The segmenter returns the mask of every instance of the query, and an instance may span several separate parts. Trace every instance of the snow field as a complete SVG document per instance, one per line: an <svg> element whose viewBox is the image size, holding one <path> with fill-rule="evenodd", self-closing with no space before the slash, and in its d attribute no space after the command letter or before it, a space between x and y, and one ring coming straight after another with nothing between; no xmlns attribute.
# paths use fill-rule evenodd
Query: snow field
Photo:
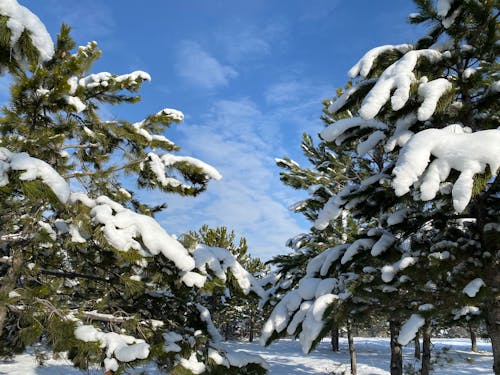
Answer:
<svg viewBox="0 0 500 375"><path fill-rule="evenodd" d="M315 350L308 355L302 354L300 342L289 340L279 340L267 347L262 347L256 342L252 343L244 342L231 342L230 347L240 353L257 354L263 357L270 366L269 375L313 374L342 374L342 369L349 373L349 356L346 339L340 338L340 352L335 353L331 351L329 339L324 339ZM491 344L483 340L478 340L478 353L470 352L470 341L464 337L455 339L436 339L432 341L434 359L439 354L438 364L433 373L441 375L490 375L492 364ZM24 354L15 357L13 361L0 361L0 374L5 375L102 375L102 369L93 369L88 372L73 368L68 360L63 359L46 361L45 366L37 367L34 354ZM355 338L358 364L358 375L389 375L390 352L388 338ZM142 370L148 375L160 374L153 364L144 367L130 370L126 374L139 374ZM413 344L404 347L404 362L409 364L418 365L413 358ZM445 355L445 348L451 348Z"/></svg>
<svg viewBox="0 0 500 375"><path fill-rule="evenodd" d="M300 341L284 340L277 341L265 348L252 343L234 343L231 348L262 356L270 365L269 375L310 374L336 374L343 374L342 370L345 369L345 375L350 373L350 364L347 339L340 338L340 351L336 353L332 352L329 338L324 340L308 355L302 353ZM440 362L443 366L436 366L433 374L446 375L490 375L492 371L492 360L491 345L488 341L478 340L478 353L470 352L470 339L462 338L456 339L432 339L434 357L438 352L443 353L443 349L449 347L449 351L446 355L440 354ZM390 355L389 338L355 338L354 341L357 353L358 375L389 375ZM413 358L413 344L404 347L404 364L410 363L416 366L418 365ZM447 364L446 359L452 362Z"/></svg>

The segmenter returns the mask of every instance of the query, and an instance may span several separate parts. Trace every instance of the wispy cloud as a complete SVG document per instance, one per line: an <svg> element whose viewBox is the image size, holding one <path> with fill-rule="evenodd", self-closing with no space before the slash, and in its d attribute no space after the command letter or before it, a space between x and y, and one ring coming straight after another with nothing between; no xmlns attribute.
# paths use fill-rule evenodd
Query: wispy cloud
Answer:
<svg viewBox="0 0 500 375"><path fill-rule="evenodd" d="M179 143L183 145L183 151L197 156L215 166L224 176L222 180L212 183L207 192L194 200L172 198L162 222L168 230L180 233L193 228L193 223L206 223L212 226L225 225L248 238L252 253L265 259L284 251L286 239L305 230L299 223L296 216L287 209L288 204L279 191L283 189L279 180L279 172L274 162L275 152L275 142L269 142L269 137L279 138L279 127L271 125L272 120L263 114L255 103L247 99L230 101L224 100L217 101L201 124L184 124L182 132L185 137Z"/></svg>
<svg viewBox="0 0 500 375"><path fill-rule="evenodd" d="M115 24L113 12L108 5L101 1L93 0L82 2L72 2L71 7L68 7L66 2L62 2L58 0L49 0L47 7L54 14L63 22L72 26L73 34L80 43L85 43L90 40L99 40L112 34L115 28Z"/></svg>
<svg viewBox="0 0 500 375"><path fill-rule="evenodd" d="M177 60L175 66L178 75L192 85L209 90L214 89L218 87L227 85L230 79L237 77L238 73L231 67L220 63L217 59L207 52L202 46L195 42L191 41L183 41L180 46L177 56Z"/></svg>
<svg viewBox="0 0 500 375"><path fill-rule="evenodd" d="M276 51L281 49L287 43L290 36L289 24L281 19L267 19L245 24L237 20L230 20L221 27L214 35L214 42L223 53L226 59L232 64L247 67L272 56Z"/></svg>
<svg viewBox="0 0 500 375"><path fill-rule="evenodd" d="M304 92L309 91L311 88L307 85L298 81L292 80L290 81L279 82L271 85L264 93L264 97L267 103L272 104L289 104L297 101L304 97Z"/></svg>
<svg viewBox="0 0 500 375"><path fill-rule="evenodd" d="M244 60L254 60L270 54L272 49L270 40L262 33L252 28L240 30L234 33L230 33L224 32L219 34L217 37L222 46L229 61L238 63Z"/></svg>
<svg viewBox="0 0 500 375"><path fill-rule="evenodd" d="M288 156L300 162L304 162L300 149L300 136L304 131L315 135L321 128L321 100L335 92L331 86L315 82L290 78L281 80L269 85L260 98L231 100L217 100L203 117L198 117L192 122L188 120L178 128L180 136L176 141L182 148L182 153L197 157L216 167L223 174L223 180L210 183L208 190L195 199L172 197L167 202L169 207L160 219L167 231L179 234L200 226L205 223L212 226L227 226L248 239L252 254L265 259L286 251L285 243L288 238L308 230L309 224L300 215L289 211L288 207L306 196L305 192L298 192L283 185L279 179L279 169L275 164L275 157Z"/></svg>
<svg viewBox="0 0 500 375"><path fill-rule="evenodd" d="M289 132L293 134L297 137L295 141L299 144L300 134L305 132L314 135L318 133L322 128L322 124L320 119L321 113L321 103L323 99L331 98L335 91L335 87L331 84L303 79L292 78L279 80L269 85L267 89L263 92L263 97L268 106L273 109L272 114L277 123L285 121Z"/></svg>
<svg viewBox="0 0 500 375"><path fill-rule="evenodd" d="M339 5L341 0L317 0L312 4L315 6L308 7L306 11L301 14L300 20L304 22L313 22L323 20L327 18L332 16L332 14Z"/></svg>

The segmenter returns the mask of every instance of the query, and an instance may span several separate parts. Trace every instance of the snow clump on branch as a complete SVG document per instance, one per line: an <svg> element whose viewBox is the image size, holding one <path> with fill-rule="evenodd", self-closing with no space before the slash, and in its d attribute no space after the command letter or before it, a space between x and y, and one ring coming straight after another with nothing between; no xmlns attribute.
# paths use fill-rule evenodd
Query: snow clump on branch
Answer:
<svg viewBox="0 0 500 375"><path fill-rule="evenodd" d="M500 130L485 130L472 133L465 133L463 128L458 125L451 125L443 129L426 129L416 134L406 143L401 152L393 173L395 177L391 183L397 196L402 196L410 190L410 186L421 178L420 192L422 201L433 200L442 182L449 176L451 168L461 172L452 189L453 205L457 212L462 212L466 207L471 199L474 174L484 173L487 165L494 176L500 165ZM429 164L431 155L436 158Z"/></svg>
<svg viewBox="0 0 500 375"><path fill-rule="evenodd" d="M10 40L10 44L15 54L19 54L16 45L23 32L28 32L34 47L38 50L41 61L46 61L53 57L54 51L54 45L52 39L45 26L35 14L25 7L20 5L16 0L0 0L0 14L9 18L6 24L7 28L11 31Z"/></svg>

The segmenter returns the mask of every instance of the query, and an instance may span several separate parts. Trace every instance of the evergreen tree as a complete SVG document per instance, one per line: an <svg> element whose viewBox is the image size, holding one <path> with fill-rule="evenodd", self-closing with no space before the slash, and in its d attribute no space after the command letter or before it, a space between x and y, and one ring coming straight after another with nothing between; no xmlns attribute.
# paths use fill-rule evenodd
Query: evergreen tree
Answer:
<svg viewBox="0 0 500 375"><path fill-rule="evenodd" d="M320 285L322 277L314 273L321 271L314 269L309 262L312 257L321 261L315 265L321 267L320 263L326 260L325 255L330 253L337 246L344 241L354 239L360 228L350 215L344 215L325 230L318 230L313 227L309 233L301 234L289 240L287 244L293 251L289 254L274 257L270 262L275 268L275 276L273 290L274 297L269 301L277 304L268 322L264 327L262 343L267 344L273 339L287 334L300 338L304 352L310 351L319 340L310 334L300 319L304 319L315 308L310 298L319 297L330 287L347 299L347 294L343 293L352 273L340 266L333 271L335 278L331 277ZM307 190L311 197L292 206L293 210L301 213L309 220L314 222L328 198L340 191L349 182L349 178L354 178L359 173L350 168L353 156L348 153L333 153L323 142L316 146L309 135L304 134L301 146L313 168L304 168L291 159L277 159L277 165L284 169L280 174L282 182L294 188ZM338 351L339 327L347 326L349 349L351 357L351 373L356 374L356 358L353 339L353 326L358 322L367 318L357 302L351 299L343 305L344 309L338 309L330 317L320 336L332 333L332 350ZM278 327L272 323L275 318L282 319L282 312L298 308L297 298L303 299L297 314L297 322ZM312 286L325 291L317 294L310 290ZM349 315L347 305L357 312Z"/></svg>
<svg viewBox="0 0 500 375"><path fill-rule="evenodd" d="M0 118L0 191L1 231L0 344L4 354L20 353L28 344L41 343L55 352L66 352L76 366L83 368L96 364L103 366L107 373L120 372L143 361L154 360L160 369L172 374L209 373L264 374L266 366L260 357L235 353L224 347L207 308L200 303L212 283L224 284L230 275L244 292L265 295L258 281L243 269L229 250L199 249L191 253L179 241L168 235L152 216L165 206L150 206L139 199L139 189L152 189L183 195L196 195L204 191L209 180L221 178L214 168L194 158L176 155L179 147L162 134L168 127L183 120L182 112L167 108L134 123L123 120L103 121L98 113L101 106L138 102L142 82L150 80L149 74L141 71L120 75L105 72L90 74L92 66L101 54L96 42L75 49L67 26L63 25L55 46L38 18L13 0L0 4L2 36L0 65L12 73L11 99Z"/></svg>
<svg viewBox="0 0 500 375"><path fill-rule="evenodd" d="M349 71L353 80L336 100L330 103L324 113L329 124L320 134L327 147L337 155L351 154L352 172L361 176L349 179L340 192L335 192L327 201L321 200L315 226L317 230L329 230L345 212L349 212L362 228L355 240L323 252L308 262L306 275L298 283L299 287L284 295L271 316L264 339L269 340L279 333L301 325L303 341L314 344L326 331L332 314L347 306L348 316L354 312L344 301L355 300L386 314L393 323L391 374L402 374L401 357L395 358L401 346L411 341L421 326L428 332L429 323L433 318L456 320L482 311L486 318L493 349L495 374L500 374L499 289L498 255L499 197L500 133L498 129L498 1L437 0L417 0L419 12L409 16L412 23L429 23L430 32L414 44L388 45L372 49ZM338 280L339 271L353 275L343 290L352 297L343 299L333 281L326 287L327 280ZM305 299L306 283L313 291Z"/></svg>
<svg viewBox="0 0 500 375"><path fill-rule="evenodd" d="M221 282L220 278L214 278L214 283L209 295L205 297L205 305L209 307L215 325L220 328L221 332L226 340L233 338L242 338L247 336L252 343L254 333L260 331L264 317L263 310L259 307L260 297L254 293L250 294L245 294L232 274L228 273L228 280ZM224 227L211 228L205 224L197 231L192 231L182 236L181 241L186 247L192 251L206 246L227 249L242 267L256 278L261 278L269 272L269 268L258 258L252 257L248 252L247 240L243 237L236 241L236 234Z"/></svg>

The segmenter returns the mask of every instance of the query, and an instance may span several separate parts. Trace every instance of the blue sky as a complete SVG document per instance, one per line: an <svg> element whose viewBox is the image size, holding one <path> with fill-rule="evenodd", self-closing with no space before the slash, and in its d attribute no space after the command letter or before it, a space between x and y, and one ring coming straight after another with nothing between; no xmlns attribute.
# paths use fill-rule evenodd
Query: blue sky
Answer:
<svg viewBox="0 0 500 375"><path fill-rule="evenodd" d="M111 1L89 0L68 1L52 0L19 1L41 18L54 37L63 21L73 26L73 35L80 46L95 39L103 50L103 56L93 72L106 71L119 74L142 69L152 75L152 83L146 83L142 91L143 101L139 104L110 108L109 115L135 122L165 107L175 108L185 112L185 121L167 132L166 136L182 147L180 154L197 157L216 167L224 176L222 180L210 184L208 191L195 198L183 198L157 193L146 195L150 202L166 202L169 208L157 218L170 234L179 234L207 223L212 226L225 225L248 239L251 254L267 260L274 255L288 251L284 245L287 238L308 230L309 223L287 209L291 204L303 198L303 194L285 186L279 180L279 169L275 166L274 158L288 156L302 164L304 160L299 147L302 132L317 134L321 129L321 100L333 96L337 87L344 86L347 81L346 71L369 49L382 44L394 44L413 41L423 32L405 22L407 15L415 10L412 2L404 0L288 0L255 0Z"/></svg>

